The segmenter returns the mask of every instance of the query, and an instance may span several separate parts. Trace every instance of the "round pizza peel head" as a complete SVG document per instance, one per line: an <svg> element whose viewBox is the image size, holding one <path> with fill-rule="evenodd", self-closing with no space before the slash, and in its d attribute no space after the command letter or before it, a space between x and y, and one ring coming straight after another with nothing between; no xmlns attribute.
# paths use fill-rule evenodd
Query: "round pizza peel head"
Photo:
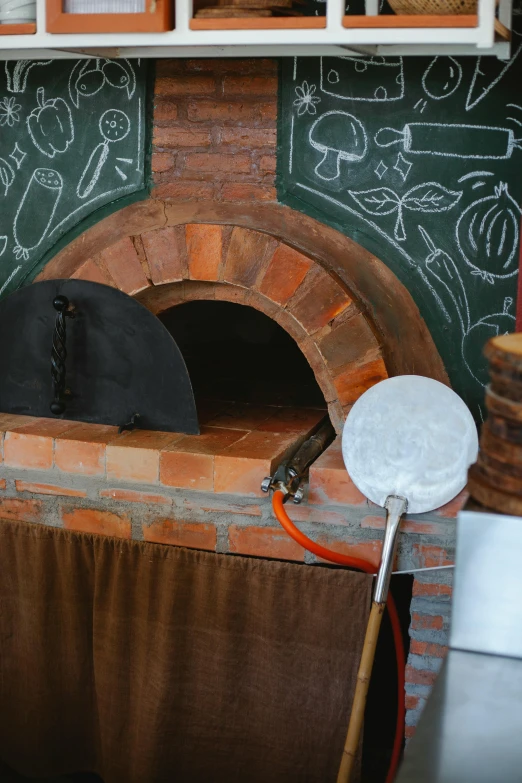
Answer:
<svg viewBox="0 0 522 783"><path fill-rule="evenodd" d="M477 460L478 448L477 430L469 409L457 394L448 387L434 380L420 376L409 375L390 378L372 387L359 398L351 410L345 423L342 440L343 458L350 477L359 490L374 503L384 507L388 496L395 495L406 499L409 513L417 514L438 508L453 499L466 485L468 467Z"/></svg>

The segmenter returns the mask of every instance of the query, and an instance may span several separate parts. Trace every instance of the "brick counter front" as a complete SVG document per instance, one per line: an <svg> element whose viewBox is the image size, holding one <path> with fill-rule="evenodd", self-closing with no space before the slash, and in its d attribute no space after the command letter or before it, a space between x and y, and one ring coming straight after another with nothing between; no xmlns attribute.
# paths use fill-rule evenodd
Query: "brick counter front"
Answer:
<svg viewBox="0 0 522 783"><path fill-rule="evenodd" d="M114 427L14 416L0 415L1 468L0 473L0 518L63 527L68 529L213 551L313 563L317 560L288 537L274 519L269 498L260 492L260 481L274 469L289 447L295 446L297 430L302 440L324 413L312 410L297 424L287 421L281 412L246 426L253 430L223 427L223 414L209 420L222 426L202 426L201 436L182 436L172 433L136 432L119 435ZM383 510L366 500L353 484L344 469L339 437L313 465L304 504L288 508L291 517L311 539L339 551L378 563L385 520ZM414 579L410 632L411 643L406 674L407 711L406 736L411 737L446 651L451 597L451 571L418 573ZM450 504L430 514L408 517L402 524L397 564L399 570L449 564L454 560L455 515L466 499L465 491Z"/></svg>

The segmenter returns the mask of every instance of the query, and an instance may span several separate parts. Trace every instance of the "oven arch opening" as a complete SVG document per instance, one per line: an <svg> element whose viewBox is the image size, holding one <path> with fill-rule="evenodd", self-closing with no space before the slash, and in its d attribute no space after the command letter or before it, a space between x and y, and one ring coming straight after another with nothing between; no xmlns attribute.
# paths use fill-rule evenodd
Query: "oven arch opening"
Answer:
<svg viewBox="0 0 522 783"><path fill-rule="evenodd" d="M193 387L197 405L201 406L203 400L211 400L261 405L326 408L326 402L312 369L296 342L282 327L267 315L247 305L225 301L195 300L172 307L160 314L159 318L174 338L184 357Z"/></svg>

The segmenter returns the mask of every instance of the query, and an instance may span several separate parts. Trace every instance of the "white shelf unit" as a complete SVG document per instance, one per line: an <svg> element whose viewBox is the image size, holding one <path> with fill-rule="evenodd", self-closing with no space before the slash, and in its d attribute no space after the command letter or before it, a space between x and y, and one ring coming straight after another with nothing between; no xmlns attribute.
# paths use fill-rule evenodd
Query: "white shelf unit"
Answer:
<svg viewBox="0 0 522 783"><path fill-rule="evenodd" d="M495 14L496 0L478 0L478 22L476 27L364 27L350 28L343 25L345 0L328 0L324 27L317 29L238 29L196 30L189 28L192 17L192 0L175 0L175 29L164 33L74 34L52 34L46 31L45 0L37 0L36 34L30 35L0 35L0 59L54 59L104 56L112 58L123 57L163 58L182 57L241 57L343 55L430 55L437 54L460 55L492 55L506 60L510 55L510 41L495 34ZM511 24L511 0L499 0L499 19L509 29ZM366 0L367 16L375 15L378 4L375 0Z"/></svg>

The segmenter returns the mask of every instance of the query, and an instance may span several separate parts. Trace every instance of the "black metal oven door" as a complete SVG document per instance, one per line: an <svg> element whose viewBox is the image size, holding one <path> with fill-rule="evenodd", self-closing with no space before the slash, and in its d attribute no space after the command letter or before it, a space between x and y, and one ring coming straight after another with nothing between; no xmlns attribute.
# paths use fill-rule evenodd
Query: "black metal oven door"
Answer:
<svg viewBox="0 0 522 783"><path fill-rule="evenodd" d="M176 343L159 319L131 297L113 288L92 282L76 280L51 280L33 284L15 292L0 302L0 412L69 419L77 421L194 434L199 432L194 395L183 357Z"/></svg>

